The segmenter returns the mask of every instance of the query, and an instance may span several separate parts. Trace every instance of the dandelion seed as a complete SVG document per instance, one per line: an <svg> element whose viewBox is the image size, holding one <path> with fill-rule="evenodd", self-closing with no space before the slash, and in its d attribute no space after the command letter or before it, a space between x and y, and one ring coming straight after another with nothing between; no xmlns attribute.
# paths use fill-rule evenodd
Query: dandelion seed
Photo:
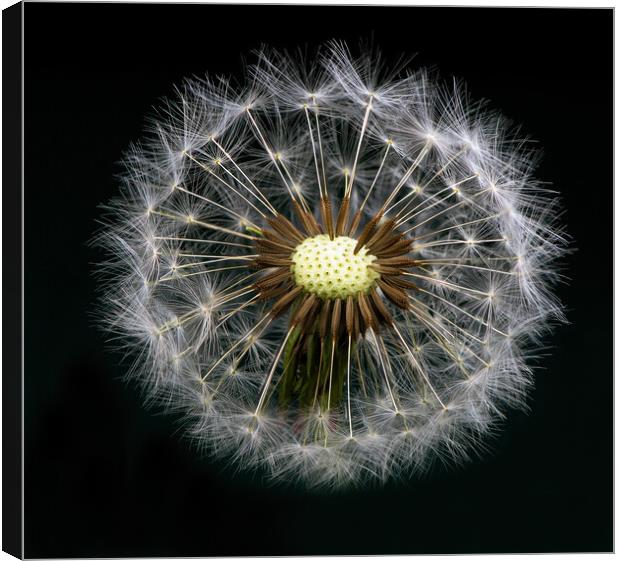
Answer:
<svg viewBox="0 0 620 561"><path fill-rule="evenodd" d="M153 134L129 152L122 196L108 206L110 218L101 238L112 255L106 266L106 320L108 328L137 356L132 372L154 397L187 414L191 436L212 453L226 455L243 467L258 468L278 479L299 479L311 485L342 485L427 469L436 461L465 461L507 407L523 406L531 375L524 358L551 321L563 318L560 306L550 289L555 278L554 264L566 245L557 218L557 201L531 178L532 156L511 135L503 118L470 105L463 87L444 88L424 70L405 74L385 72L375 56L352 57L344 45L334 43L309 62L273 52L261 51L248 88L236 92L224 82L188 81L152 125Z"/></svg>

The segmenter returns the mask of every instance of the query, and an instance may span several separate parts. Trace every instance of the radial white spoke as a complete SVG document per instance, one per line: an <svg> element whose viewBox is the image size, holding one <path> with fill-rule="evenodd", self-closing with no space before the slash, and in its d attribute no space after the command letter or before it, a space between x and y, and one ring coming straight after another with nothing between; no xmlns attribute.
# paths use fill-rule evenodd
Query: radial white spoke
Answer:
<svg viewBox="0 0 620 561"><path fill-rule="evenodd" d="M472 314L463 309L459 306L440 296L432 292L422 288L418 286L418 290L433 297L454 308L465 315L484 326L488 327L487 322L479 317ZM492 327L493 331L494 331L503 336L508 338L508 335L494 327Z"/></svg>
<svg viewBox="0 0 620 561"><path fill-rule="evenodd" d="M265 214L245 196L238 191L228 182L215 173L204 164L185 151L185 155L200 167L204 171L219 181L243 200L264 218L266 218ZM224 206L186 189L180 186L176 186L177 189L206 201L226 211L234 214L244 220L249 222L246 218L242 217L233 211Z"/></svg>
<svg viewBox="0 0 620 561"><path fill-rule="evenodd" d="M199 226L205 228L240 237L254 241L260 239L255 236L253 236L239 232L217 225L198 220L190 216L182 216L167 212L161 211L153 210L149 213L162 216L182 222L188 225L194 224Z"/></svg>
<svg viewBox="0 0 620 561"><path fill-rule="evenodd" d="M424 201L420 203L397 221L397 227L405 223L405 222L414 218L420 214L425 212L451 197L459 193L458 186L479 176L476 174L456 183L450 185L439 191ZM452 190L452 193L433 203L428 206L422 207L447 190Z"/></svg>
<svg viewBox="0 0 620 561"><path fill-rule="evenodd" d="M418 301L410 295L408 295L408 298L415 314L419 320L432 325L428 326L436 330L441 333L443 337L449 338L453 339L452 343L459 342L453 336L448 329L436 321L433 321L433 318L426 311L417 309L417 305Z"/></svg>
<svg viewBox="0 0 620 561"><path fill-rule="evenodd" d="M226 290L221 291L223 292L218 293L217 297L214 298L214 302L218 302L218 306L224 300L234 295L238 295L243 292L249 289L254 285L249 284L235 290L231 290L230 287ZM240 283L235 283L238 284Z"/></svg>
<svg viewBox="0 0 620 561"><path fill-rule="evenodd" d="M413 312L418 320L427 327L431 335L436 341L439 346L443 348L447 355L458 365L460 370L466 378L469 378L469 374L461 363L458 356L458 352L454 345L457 344L462 345L462 343L454 338L451 333L446 330L436 322L431 321L431 318L427 318L427 314L422 314L421 311L416 309L417 310ZM412 305L412 311L415 309Z"/></svg>
<svg viewBox="0 0 620 561"><path fill-rule="evenodd" d="M414 366L419 372L435 397L442 407L446 410L446 407L431 382L421 365L405 341L402 335L398 329L395 323L392 323L391 327L397 335L401 343L403 348L408 355L411 361Z"/></svg>
<svg viewBox="0 0 620 561"><path fill-rule="evenodd" d="M177 265L173 267L173 270L185 269L200 266L216 263L228 261L251 261L253 258L247 258L244 256L235 257L229 256L213 256L214 258L196 262L181 264L183 265Z"/></svg>
<svg viewBox="0 0 620 561"><path fill-rule="evenodd" d="M387 389L394 408L395 413L398 413L399 409L396 403L395 397L392 389L383 355L382 354L378 339L374 330L371 329L370 332L373 338L375 345L378 350L377 354L386 383ZM387 358L387 364L389 364L389 358Z"/></svg>
<svg viewBox="0 0 620 561"><path fill-rule="evenodd" d="M260 294L256 294L256 295L244 303L222 317L222 318L215 327L216 329L220 327L233 316L252 304L259 298L260 298Z"/></svg>
<svg viewBox="0 0 620 561"><path fill-rule="evenodd" d="M355 350L355 355L360 385L365 398L369 397L368 396L365 385L364 378L364 374L361 365L359 349L358 345Z"/></svg>
<svg viewBox="0 0 620 561"><path fill-rule="evenodd" d="M382 211L385 212L385 209L390 205L392 201L396 196L402 187L417 168L423 159L428 153L430 149L430 144L427 142L422 149L412 164L387 198L382 207Z"/></svg>
<svg viewBox="0 0 620 561"><path fill-rule="evenodd" d="M317 182L319 189L319 193L320 197L324 197L325 193L321 181L319 165L316 147L308 109L307 105L304 105L304 110L309 132L316 174L317 178Z"/></svg>
<svg viewBox="0 0 620 561"><path fill-rule="evenodd" d="M158 334L160 335L172 329L179 327L188 321L199 315L203 311L199 308L190 311L161 325L157 330Z"/></svg>
<svg viewBox="0 0 620 561"><path fill-rule="evenodd" d="M414 218L414 217L431 209L452 197L453 197L458 193L454 190L446 196L438 200L426 207L413 214L413 210L401 219L396 223L396 227L400 227L409 220Z"/></svg>
<svg viewBox="0 0 620 561"><path fill-rule="evenodd" d="M277 212L270 202L268 198L264 194L255 184L250 178L236 162L228 152L224 149L222 145L218 143L216 139L213 138L212 141L222 152L225 156L241 174L248 182L251 185L263 202L270 210L274 215L277 215Z"/></svg>
<svg viewBox="0 0 620 561"><path fill-rule="evenodd" d="M490 331L492 328L492 310L491 306L489 306L487 312L487 324L488 324L486 336L487 342L489 339L490 335Z"/></svg>
<svg viewBox="0 0 620 561"><path fill-rule="evenodd" d="M176 254L170 254L170 256L175 256L189 258L196 258L219 259L244 260L246 260L258 257L258 254L236 255L226 255L218 254L220 255L199 254L181 253ZM192 264L197 264L196 262Z"/></svg>
<svg viewBox="0 0 620 561"><path fill-rule="evenodd" d="M241 275L241 278L232 284L226 287L229 290L248 280L248 279L261 273L263 271L257 270L255 271L247 274ZM246 285L249 286L251 285Z"/></svg>
<svg viewBox="0 0 620 561"><path fill-rule="evenodd" d="M191 345L186 348L186 349L174 356L174 360L178 360L182 358L187 354L193 350L194 350L194 345Z"/></svg>
<svg viewBox="0 0 620 561"><path fill-rule="evenodd" d="M481 261L484 263L491 261L515 261L520 258L516 256L492 257L485 257L477 256L475 257L456 257L434 258L427 258L419 260L422 264L435 264L440 265L445 262L450 263L457 263L473 261Z"/></svg>
<svg viewBox="0 0 620 561"><path fill-rule="evenodd" d="M431 232L414 237L411 241L415 241L427 237L436 235L443 232L462 227L487 221L501 216L501 213L497 213L492 215L482 218L462 223L457 224Z"/></svg>
<svg viewBox="0 0 620 561"><path fill-rule="evenodd" d="M406 220L410 213L414 212L418 208L447 190L451 189L451 186L448 186L434 194L430 197L425 200L409 211L404 218L399 218L404 211L414 202L416 196L422 192L420 187L419 190L413 190L398 201L390 206L387 210L385 214L389 214L390 211L410 197L415 197L396 214L397 223L401 223L402 221Z"/></svg>
<svg viewBox="0 0 620 561"><path fill-rule="evenodd" d="M452 283L448 281L414 273L407 272L403 272L402 274L424 280L444 286L452 290L463 293L468 294L472 294L480 296L488 299L489 294L479 290L473 289Z"/></svg>
<svg viewBox="0 0 620 561"><path fill-rule="evenodd" d="M224 299L220 300L218 300L217 305L218 307L228 303L242 297L257 291L255 288L250 288L238 294L232 295Z"/></svg>
<svg viewBox="0 0 620 561"><path fill-rule="evenodd" d="M389 215L392 211L394 209L407 200L408 198L413 197L411 201L396 214L397 219L413 202L417 196L421 191L419 185L409 190L411 191L387 208L385 212L386 215Z"/></svg>
<svg viewBox="0 0 620 561"><path fill-rule="evenodd" d="M291 188L295 189L299 198L299 203L307 209L307 205L300 191L296 187L294 181L290 187L280 168L279 163L285 168L284 162L276 157L275 153L270 149L258 124L251 113L250 108L246 108L246 113L264 148L269 156L282 180L291 198L295 201L295 196Z"/></svg>
<svg viewBox="0 0 620 561"><path fill-rule="evenodd" d="M436 172L430 179L420 186L417 192L408 194L390 207L386 213L392 209L400 204L410 196L413 194L418 194L423 192L430 184L435 179L444 172L447 168L465 149L461 149L444 164L441 169ZM398 212L396 216L398 218L413 202L414 198Z"/></svg>
<svg viewBox="0 0 620 561"><path fill-rule="evenodd" d="M157 283L180 279L199 275L217 272L234 270L237 269L247 269L247 265L238 265L240 266L221 267L223 268L208 269L192 273L185 274L181 275L166 275L162 277L156 281Z"/></svg>
<svg viewBox="0 0 620 561"><path fill-rule="evenodd" d="M426 304L420 300L413 297L409 295L409 299L417 304L422 306L445 322L477 342L484 345L484 341L474 335L467 330L453 322L444 315L442 314L436 309Z"/></svg>
<svg viewBox="0 0 620 561"><path fill-rule="evenodd" d="M220 161L217 166L224 171L228 175L237 183L244 188L247 192L256 197L257 201L261 203L268 211L277 216L277 213L271 204L258 194L251 189L240 179L235 175Z"/></svg>
<svg viewBox="0 0 620 561"><path fill-rule="evenodd" d="M373 95L371 94L368 101L361 128L359 140L357 145L356 152L348 186L345 192L345 197L350 197L356 173L358 161L363 140L369 120L370 112L372 108Z"/></svg>
<svg viewBox="0 0 620 561"><path fill-rule="evenodd" d="M320 373L321 366L323 362L324 350L325 345L323 339L321 339L320 346L320 352L317 371L316 378L315 390L311 409L315 409L314 408L317 402L321 378ZM320 404L319 407L320 410Z"/></svg>
<svg viewBox="0 0 620 561"><path fill-rule="evenodd" d="M302 206L306 212L311 213L311 211L307 203L300 190L299 186L292 176L288 168L283 160L279 156L277 159L282 166L293 188L297 194L299 198L300 202Z"/></svg>
<svg viewBox="0 0 620 561"><path fill-rule="evenodd" d="M352 337L350 334L348 337L347 364L347 405L349 426L350 438L353 438L353 432L351 412L351 378L350 374L351 366L351 343Z"/></svg>
<svg viewBox="0 0 620 561"><path fill-rule="evenodd" d="M332 386L333 370L335 351L336 343L336 339L332 337L331 351L330 360L329 381L328 388L328 392L327 411L331 410L330 409L331 403L331 392Z"/></svg>
<svg viewBox="0 0 620 561"><path fill-rule="evenodd" d="M447 266L458 268L465 268L484 271L500 274L512 276L518 275L513 271L504 271L496 269L483 267L452 262L446 261L448 262L434 263L428 263L431 264L435 264L442 267ZM418 260L418 265L425 270L422 266L427 264L426 260Z"/></svg>
<svg viewBox="0 0 620 561"><path fill-rule="evenodd" d="M423 244L413 244L412 251L418 251L422 249L437 247L443 247L453 245L469 245L473 247L477 245L492 243L501 243L507 240L504 238L495 238L491 239L471 240L444 240L435 242L431 242Z"/></svg>
<svg viewBox="0 0 620 561"><path fill-rule="evenodd" d="M295 325L289 328L289 329L281 344L267 378L260 396L254 415L256 416L262 407L268 390L272 379L279 362L281 356L287 342L292 332L295 328Z"/></svg>
<svg viewBox="0 0 620 561"><path fill-rule="evenodd" d="M382 158L378 169L376 173L372 183L368 190L364 199L360 207L358 212L362 212L373 190L383 168L388 155L390 149L392 145L391 141L386 142L386 148Z"/></svg>
<svg viewBox="0 0 620 561"><path fill-rule="evenodd" d="M315 120L317 131L317 138L319 149L319 153L320 157L324 191L326 199L328 196L328 188L327 184L323 150L321 133L320 129L319 118L319 108L316 102L316 97L313 97L313 104L314 110Z"/></svg>
<svg viewBox="0 0 620 561"><path fill-rule="evenodd" d="M220 357L205 374L202 378L202 382L211 374L216 367L220 364L239 346L248 339L252 337L253 333L261 327L264 322L268 320L271 321L271 316L266 315L240 338L237 342L224 353ZM256 340L256 338L250 341L250 346L244 351L243 355L249 350ZM267 326L268 324L264 326L263 331Z"/></svg>
<svg viewBox="0 0 620 561"><path fill-rule="evenodd" d="M487 368L489 364L481 358L470 348L462 341L456 338L455 335L448 330L427 313L417 309L417 318L421 321L428 327L435 338L440 337L449 348L445 348L449 355L454 359L456 363L460 363L457 350L453 345L458 345L469 354L473 356ZM415 299L410 296L409 297L413 307L418 303ZM464 367L459 367L468 378L470 374L465 371Z"/></svg>
<svg viewBox="0 0 620 561"><path fill-rule="evenodd" d="M253 249L253 246L247 244L243 244L231 242L222 241L218 240L214 240L195 238L174 237L170 236L169 237L163 236L157 236L153 238L157 240L170 241L176 241L194 243L216 244L230 246Z"/></svg>
<svg viewBox="0 0 620 561"><path fill-rule="evenodd" d="M408 229L403 232L405 234L416 229L432 220L445 213L459 207L463 205L472 202L468 199L463 199L462 201L444 209L435 214L421 222ZM470 199L472 199L488 191L488 189L485 189L471 196Z"/></svg>

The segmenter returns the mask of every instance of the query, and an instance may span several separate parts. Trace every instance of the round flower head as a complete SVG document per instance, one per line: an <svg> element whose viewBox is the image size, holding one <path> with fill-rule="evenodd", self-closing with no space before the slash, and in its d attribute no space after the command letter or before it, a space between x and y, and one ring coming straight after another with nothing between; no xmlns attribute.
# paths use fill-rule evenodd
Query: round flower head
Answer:
<svg viewBox="0 0 620 561"><path fill-rule="evenodd" d="M564 248L555 199L532 178L533 157L500 117L469 101L461 86L444 87L426 71L393 72L372 55L353 58L342 44L333 44L311 60L263 50L250 70L249 87L236 89L224 81L188 80L153 120L147 139L127 153L122 196L111 203L103 239L112 256L106 267L106 324L136 356L131 374L140 379L150 397L186 414L190 434L209 453L226 456L243 468L258 468L274 478L301 480L311 485L354 483L427 469L436 460L465 461L508 407L523 406L532 375L524 359L550 321L561 317L561 309L548 289L554 278L553 264Z"/></svg>

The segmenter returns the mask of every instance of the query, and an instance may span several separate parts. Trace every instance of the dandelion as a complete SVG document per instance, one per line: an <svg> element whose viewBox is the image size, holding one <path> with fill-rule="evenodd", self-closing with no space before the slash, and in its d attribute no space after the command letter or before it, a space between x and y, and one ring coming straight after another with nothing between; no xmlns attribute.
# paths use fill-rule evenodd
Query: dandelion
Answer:
<svg viewBox="0 0 620 561"><path fill-rule="evenodd" d="M462 85L444 86L426 70L386 69L375 53L353 58L345 46L334 42L311 60L263 49L249 72L249 85L237 88L225 80L187 80L151 122L148 138L128 151L121 197L108 205L109 218L100 238L111 253L105 268L105 322L135 362L130 372L145 388L148 397L186 415L190 435L209 453L227 456L243 468L258 468L275 478L336 486L425 470L438 461L452 463L469 459L508 408L523 407L532 378L527 359L552 320L561 318L561 308L550 289L557 275L553 265L565 246L555 198L532 177L534 155L503 118L470 101Z"/></svg>

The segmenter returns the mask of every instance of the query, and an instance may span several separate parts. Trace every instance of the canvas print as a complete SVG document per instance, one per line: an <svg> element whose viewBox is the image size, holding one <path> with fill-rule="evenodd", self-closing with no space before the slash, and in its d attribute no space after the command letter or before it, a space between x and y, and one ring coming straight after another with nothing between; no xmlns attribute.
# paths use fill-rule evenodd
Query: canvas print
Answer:
<svg viewBox="0 0 620 561"><path fill-rule="evenodd" d="M17 557L36 558L480 554L609 552L613 549L612 456L613 10L603 9L383 6L76 3L25 3L3 11L4 39L23 60L23 107L21 65L5 65L5 98L16 106L14 132L4 134L5 162L18 164L4 187L5 320L5 348L16 348L15 366L4 367L4 549Z"/></svg>

